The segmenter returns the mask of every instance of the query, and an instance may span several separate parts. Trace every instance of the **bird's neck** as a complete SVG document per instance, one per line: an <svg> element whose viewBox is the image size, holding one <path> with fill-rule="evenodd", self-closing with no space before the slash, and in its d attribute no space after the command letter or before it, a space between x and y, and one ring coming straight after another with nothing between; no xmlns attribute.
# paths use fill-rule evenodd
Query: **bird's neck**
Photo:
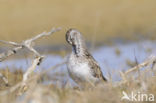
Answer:
<svg viewBox="0 0 156 103"><path fill-rule="evenodd" d="M85 51L87 50L85 44L83 40L79 39L79 41L78 39L72 47L73 50L72 50L75 55L77 56L81 56L85 55Z"/></svg>

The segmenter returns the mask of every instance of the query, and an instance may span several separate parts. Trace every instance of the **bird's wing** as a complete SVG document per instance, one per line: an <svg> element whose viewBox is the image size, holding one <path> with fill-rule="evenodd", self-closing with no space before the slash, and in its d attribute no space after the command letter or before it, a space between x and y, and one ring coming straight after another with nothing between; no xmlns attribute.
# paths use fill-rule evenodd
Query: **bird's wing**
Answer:
<svg viewBox="0 0 156 103"><path fill-rule="evenodd" d="M107 80L103 75L101 69L99 65L96 61L90 54L90 53L87 52L86 55L89 61L89 67L90 65L92 70L91 71L93 76L96 78L103 79L101 80L107 81Z"/></svg>

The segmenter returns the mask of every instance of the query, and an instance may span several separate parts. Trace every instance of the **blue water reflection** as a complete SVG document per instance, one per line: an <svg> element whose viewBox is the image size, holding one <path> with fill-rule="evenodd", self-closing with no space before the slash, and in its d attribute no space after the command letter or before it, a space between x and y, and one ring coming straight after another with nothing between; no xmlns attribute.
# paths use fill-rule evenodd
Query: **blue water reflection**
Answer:
<svg viewBox="0 0 156 103"><path fill-rule="evenodd" d="M147 41L135 43L122 44L118 44L111 46L104 46L100 47L96 50L92 52L92 53L94 57L99 63L102 69L104 75L105 75L108 77L109 72L112 76L113 81L120 80L119 73L117 73L121 70L125 70L129 68L131 68L127 65L126 61L128 60L131 61L135 61L135 56L137 59L137 60L139 63L143 61L149 56L152 54L156 54L156 42ZM13 67L18 68L26 70L31 63L31 60L29 59L20 59L16 60L12 60L6 61L0 63L0 68L4 68L7 67L11 68ZM48 56L47 54L41 65L39 70L44 70L44 69L52 67L65 59L58 55L49 54ZM61 67L54 71L52 72L67 72L66 67L65 65ZM117 55L115 51L118 49L120 51L120 55Z"/></svg>

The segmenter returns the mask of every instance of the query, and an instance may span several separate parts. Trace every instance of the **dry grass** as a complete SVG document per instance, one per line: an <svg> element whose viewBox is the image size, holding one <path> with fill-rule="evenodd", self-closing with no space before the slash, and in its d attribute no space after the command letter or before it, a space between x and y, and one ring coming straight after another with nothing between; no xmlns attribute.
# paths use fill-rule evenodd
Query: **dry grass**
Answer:
<svg viewBox="0 0 156 103"><path fill-rule="evenodd" d="M65 43L64 36L67 29L72 27L78 29L86 35L87 39L92 40L101 41L116 37L121 38L125 38L135 40L139 34L143 35L146 37L156 33L156 0L117 0L119 1L113 0L85 0L87 1L81 0L76 1L68 0L37 0L15 0L11 1L7 0L0 0L0 38L3 40L11 40L20 41L26 38L30 38L30 36L37 34L45 30L49 30L53 27L61 26L64 29L53 37L56 39L50 38L45 38L44 43L48 42L57 43Z"/></svg>
<svg viewBox="0 0 156 103"><path fill-rule="evenodd" d="M99 85L94 88L88 88L81 90L75 88L75 89L67 82L66 84L62 83L52 84L48 84L46 85L42 83L47 80L51 81L56 80L54 75L49 77L49 74L39 75L37 79L33 77L39 74L35 74L31 76L31 81L28 82L28 88L25 89L27 90L21 94L23 95L18 95L20 88L12 92L8 92L8 94L2 95L1 94L2 92L7 90L15 85L21 81L22 79L23 72L18 70L13 71L7 70L9 69L1 70L2 74L9 79L9 86L4 85L4 84L1 80L0 91L0 102L3 103L30 103L30 102L35 103L86 103L128 103L128 101L121 101L122 93L122 91L129 93L132 91L135 92L147 93L156 95L156 88L155 84L156 82L155 71L150 69L151 68L146 68L145 70L138 72L134 72L130 74L127 77L127 82L123 82L121 81L116 83L114 82L110 82L100 85ZM139 74L138 76L134 76L135 74ZM154 73L154 75L150 74ZM58 73L57 76L59 76ZM50 78L52 79L47 79ZM133 102L136 103L138 102Z"/></svg>

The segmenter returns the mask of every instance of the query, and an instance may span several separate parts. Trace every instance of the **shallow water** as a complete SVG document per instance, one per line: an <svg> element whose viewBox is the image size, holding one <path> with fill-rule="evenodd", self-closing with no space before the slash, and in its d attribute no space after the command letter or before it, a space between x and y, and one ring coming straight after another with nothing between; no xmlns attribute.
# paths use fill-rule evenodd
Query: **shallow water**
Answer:
<svg viewBox="0 0 156 103"><path fill-rule="evenodd" d="M120 80L119 71L124 70L126 70L131 67L127 64L127 61L134 62L135 62L137 58L138 63L140 63L142 62L151 55L154 54L152 55L156 54L156 42L146 41L143 42L132 43L124 44L118 44L111 46L102 46L97 49L94 51L92 53L94 57L99 63L102 69L103 74L108 78L108 76L109 72L112 76L113 81L115 81ZM0 63L0 68L7 68L5 67L12 68L16 68L26 70L26 67L27 69L30 64L31 66L31 60L29 59L18 59L14 60L7 60L3 62ZM56 55L49 54L45 56L45 58L38 69L35 70L39 72L45 70L46 68L50 68L64 60L65 59L58 55ZM66 75L67 73L66 66L65 65L51 72L64 72Z"/></svg>

